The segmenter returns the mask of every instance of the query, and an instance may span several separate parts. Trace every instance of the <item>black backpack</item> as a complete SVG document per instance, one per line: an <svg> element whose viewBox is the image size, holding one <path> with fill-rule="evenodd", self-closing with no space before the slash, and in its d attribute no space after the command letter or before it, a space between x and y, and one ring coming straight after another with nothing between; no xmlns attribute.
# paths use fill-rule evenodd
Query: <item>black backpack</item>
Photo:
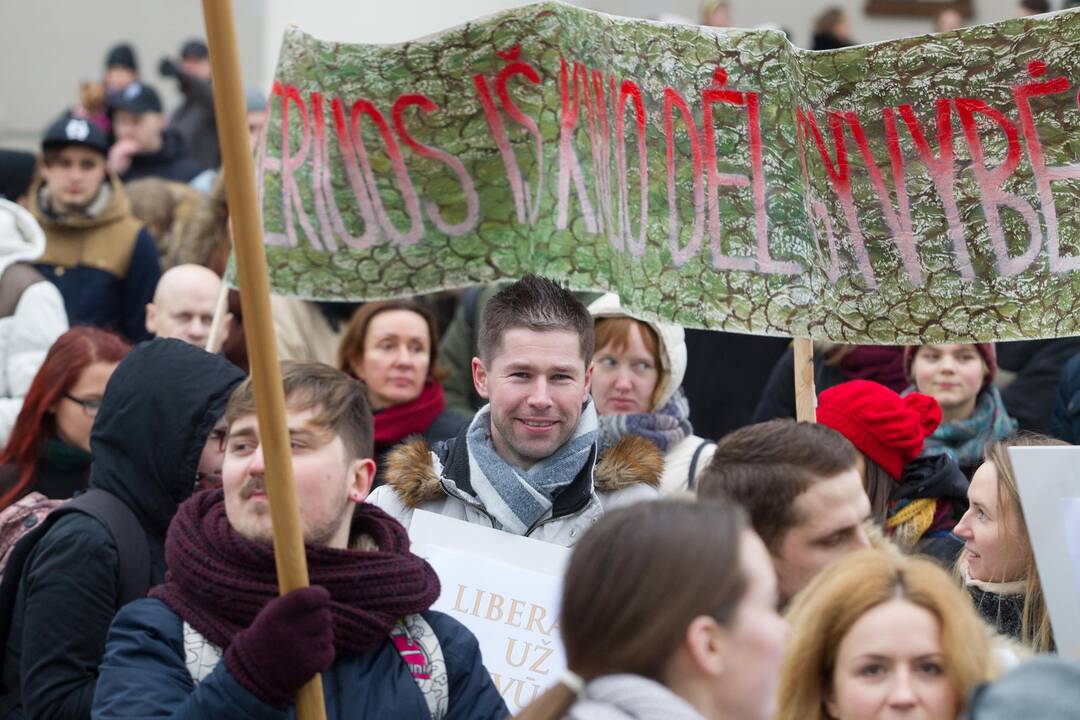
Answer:
<svg viewBox="0 0 1080 720"><path fill-rule="evenodd" d="M5 676L3 665L21 579L27 562L37 543L61 517L74 513L82 513L97 519L108 531L117 547L119 563L119 589L117 610L127 603L145 596L151 585L151 566L149 548L144 530L131 509L120 499L105 490L91 489L54 509L40 523L17 542L6 563L0 583L0 680ZM5 717L22 703L21 687L9 688L3 685L0 689L0 717Z"/></svg>

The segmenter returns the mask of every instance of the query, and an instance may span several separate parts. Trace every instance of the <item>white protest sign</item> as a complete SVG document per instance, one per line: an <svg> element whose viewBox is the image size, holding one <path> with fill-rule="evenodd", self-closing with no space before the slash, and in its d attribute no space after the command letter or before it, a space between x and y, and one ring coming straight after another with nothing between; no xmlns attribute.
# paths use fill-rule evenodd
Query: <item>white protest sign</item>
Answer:
<svg viewBox="0 0 1080 720"><path fill-rule="evenodd" d="M1032 447L1010 448L1009 453L1016 474L1023 511L1032 545L1058 651L1065 656L1080 657L1080 447Z"/></svg>
<svg viewBox="0 0 1080 720"><path fill-rule="evenodd" d="M562 588L562 576L571 550L567 548L418 510L413 513L409 531L414 552L428 560L437 572L442 585L441 594L432 609L448 614L469 628L478 639L484 663L512 713L518 712L559 679L566 667L564 651L559 637L557 621Z"/></svg>

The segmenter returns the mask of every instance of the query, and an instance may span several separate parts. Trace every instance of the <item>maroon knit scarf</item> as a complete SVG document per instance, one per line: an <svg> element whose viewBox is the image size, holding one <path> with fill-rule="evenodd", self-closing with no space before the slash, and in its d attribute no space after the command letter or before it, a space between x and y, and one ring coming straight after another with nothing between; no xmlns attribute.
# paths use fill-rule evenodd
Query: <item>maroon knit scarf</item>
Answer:
<svg viewBox="0 0 1080 720"><path fill-rule="evenodd" d="M199 492L181 505L167 533L165 553L168 567L165 584L152 589L150 597L161 599L210 642L225 649L237 632L248 627L267 602L279 594L272 546L246 540L229 526L221 489ZM398 618L427 610L437 598L441 590L437 574L425 560L409 552L409 538L404 528L378 507L362 502L355 511L351 537L361 533L373 539L379 550L344 550L310 545L306 547L311 585L321 585L330 592L337 654L359 654L385 641Z"/></svg>

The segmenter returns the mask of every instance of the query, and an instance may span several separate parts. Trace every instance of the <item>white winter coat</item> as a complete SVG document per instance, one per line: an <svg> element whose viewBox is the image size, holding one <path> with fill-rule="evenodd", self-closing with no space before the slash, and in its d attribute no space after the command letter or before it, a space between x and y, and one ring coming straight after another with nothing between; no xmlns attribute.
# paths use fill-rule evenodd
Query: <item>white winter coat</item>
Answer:
<svg viewBox="0 0 1080 720"><path fill-rule="evenodd" d="M0 319L0 448L6 445L28 389L52 344L68 329L68 321L62 296L51 282L43 281L31 285L21 294L13 314ZM45 247L45 235L31 213L14 203L0 199L0 280L8 267L17 262L31 262L41 255Z"/></svg>
<svg viewBox="0 0 1080 720"><path fill-rule="evenodd" d="M656 411L669 401L682 384L687 364L687 353L684 330L681 326L635 317L622 308L618 295L607 293L596 300L588 308L594 319L604 318L627 317L649 325L657 335L663 373L658 380L659 390L652 412ZM664 469L660 486L661 493L672 494L696 488L696 478L708 464L715 450L716 444L692 434L667 450L664 459ZM693 463L695 471L695 483L690 483L690 470ZM696 452L697 456L696 465L693 458Z"/></svg>
<svg viewBox="0 0 1080 720"><path fill-rule="evenodd" d="M573 546L590 527L607 511L636 502L656 499L662 464L662 456L653 444L642 438L626 437L610 449L598 460L591 458L576 480L561 492L552 510L526 533L528 537L568 547ZM466 439L463 431L461 435L431 448L422 440L403 443L389 453L385 474L387 484L376 489L367 499L409 528L414 510L419 509L475 524L495 528L495 523L478 498L470 490Z"/></svg>

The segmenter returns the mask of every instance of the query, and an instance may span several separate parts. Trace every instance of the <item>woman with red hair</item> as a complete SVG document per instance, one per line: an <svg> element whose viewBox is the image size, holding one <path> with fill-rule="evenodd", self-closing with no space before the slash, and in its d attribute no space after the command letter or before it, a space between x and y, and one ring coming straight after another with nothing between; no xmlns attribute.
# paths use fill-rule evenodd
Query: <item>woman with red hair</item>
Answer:
<svg viewBox="0 0 1080 720"><path fill-rule="evenodd" d="M130 345L118 335L93 327L76 327L61 335L49 350L27 393L7 445L0 454L0 511L35 490L51 499L66 499L87 486L91 458L89 445L90 431L109 377L130 349Z"/></svg>

